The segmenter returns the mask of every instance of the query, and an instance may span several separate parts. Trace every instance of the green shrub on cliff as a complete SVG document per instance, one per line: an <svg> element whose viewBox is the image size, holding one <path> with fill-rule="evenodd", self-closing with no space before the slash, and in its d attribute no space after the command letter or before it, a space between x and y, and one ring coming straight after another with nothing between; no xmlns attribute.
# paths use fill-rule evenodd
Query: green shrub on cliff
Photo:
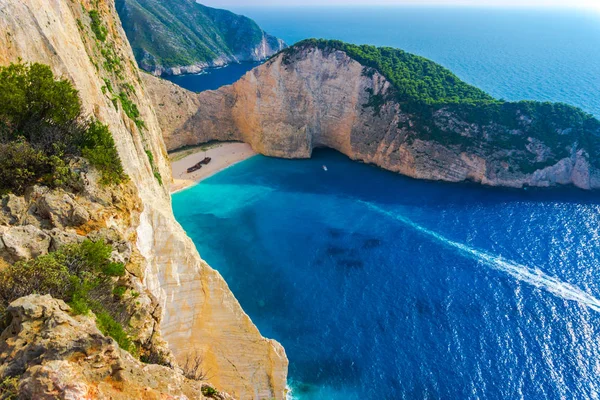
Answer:
<svg viewBox="0 0 600 400"><path fill-rule="evenodd" d="M0 172L0 192L11 192L22 193L26 186L38 183L53 187L68 185L74 179L68 167L69 161L74 157L83 156L102 173L103 182L107 184L119 183L126 178L111 134L106 126L93 119L88 120L83 114L77 91L67 79L56 79L48 66L36 63L32 64L13 64L0 68Z"/></svg>
<svg viewBox="0 0 600 400"><path fill-rule="evenodd" d="M97 39L103 42L106 40L108 32L107 28L104 25L100 16L99 12L96 10L90 10L89 14L91 21L91 28Z"/></svg>
<svg viewBox="0 0 600 400"><path fill-rule="evenodd" d="M85 135L82 135L78 145L81 150L81 155L102 172L102 183L108 184L121 182L125 176L113 138L107 126L96 121L92 121L87 127Z"/></svg>
<svg viewBox="0 0 600 400"><path fill-rule="evenodd" d="M87 314L91 309L96 315L98 328L105 334L114 338L124 350L136 353L136 348L118 320L122 307L120 303L123 293L119 296L114 293L119 286L115 279L125 274L124 264L111 261L112 247L101 241L94 242L87 240L79 244L67 245L54 252L29 261L15 263L0 271L0 314L4 312L9 303L21 297L33 294L48 294L69 304L75 314Z"/></svg>
<svg viewBox="0 0 600 400"><path fill-rule="evenodd" d="M20 194L35 181L49 186L59 186L67 182L72 178L70 170L59 157L53 156L48 157L44 152L35 149L26 141L22 139L7 143L0 143L0 184L0 192L9 189Z"/></svg>
<svg viewBox="0 0 600 400"><path fill-rule="evenodd" d="M462 81L449 70L438 64L423 57L417 56L398 49L387 47L378 47L367 45L354 45L335 40L308 39L298 43L289 49L283 51L289 56L300 49L311 48L317 48L327 51L339 50L344 52L350 57L364 66L366 75L374 72L370 69L377 70L390 81L397 91L397 97L399 101L404 102L414 101L432 104L495 101L495 99L483 91Z"/></svg>

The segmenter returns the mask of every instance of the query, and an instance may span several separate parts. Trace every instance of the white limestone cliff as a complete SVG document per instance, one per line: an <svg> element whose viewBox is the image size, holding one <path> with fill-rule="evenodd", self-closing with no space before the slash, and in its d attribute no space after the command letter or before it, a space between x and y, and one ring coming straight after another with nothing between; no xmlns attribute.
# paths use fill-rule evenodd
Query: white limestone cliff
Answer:
<svg viewBox="0 0 600 400"><path fill-rule="evenodd" d="M62 76L72 81L79 92L85 110L109 126L115 140L124 168L137 190L142 207L134 247L143 255L141 280L159 301L163 310L161 334L179 360L190 352L200 351L204 356L205 368L211 371L211 383L239 399L269 398L284 399L288 361L283 348L277 342L263 338L248 316L244 312L221 276L201 259L194 245L173 216L168 188L171 176L161 131L147 89L140 76L132 53L111 0L84 0L80 3L69 0L0 0L0 64L6 65L12 62L37 62L49 65L57 76ZM115 90L121 85L130 85L132 89L131 100L137 104L144 127L139 129L107 91L105 79L111 82ZM90 29L89 10L98 8L103 24L109 30L106 42L97 40ZM120 64L118 75L107 63L105 49L113 51ZM165 184L161 185L156 177L160 176Z"/></svg>

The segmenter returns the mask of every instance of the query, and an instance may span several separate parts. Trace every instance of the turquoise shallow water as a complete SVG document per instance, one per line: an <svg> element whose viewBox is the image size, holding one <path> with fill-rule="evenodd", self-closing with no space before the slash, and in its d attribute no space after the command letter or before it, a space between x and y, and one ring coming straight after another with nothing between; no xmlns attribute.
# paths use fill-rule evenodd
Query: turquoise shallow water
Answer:
<svg viewBox="0 0 600 400"><path fill-rule="evenodd" d="M202 256L223 275L240 302L264 335L282 342L290 360L290 378L296 399L529 399L594 398L600 393L600 276L600 198L578 191L504 191L474 186L419 182L351 161L336 152L321 150L310 160L280 160L258 156L234 166L173 197L176 216L196 244Z"/></svg>

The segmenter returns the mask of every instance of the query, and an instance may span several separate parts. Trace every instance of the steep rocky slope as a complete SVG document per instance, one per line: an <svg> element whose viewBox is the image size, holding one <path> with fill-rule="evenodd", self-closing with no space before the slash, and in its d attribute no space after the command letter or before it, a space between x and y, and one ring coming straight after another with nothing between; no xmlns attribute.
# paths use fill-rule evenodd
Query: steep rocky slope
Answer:
<svg viewBox="0 0 600 400"><path fill-rule="evenodd" d="M0 0L0 65L21 61L48 64L56 75L69 79L77 88L86 112L109 126L130 182L114 193L95 190L95 179L78 194L35 189L21 197L7 197L2 200L1 252L5 262L11 263L51 251L63 240L78 240L99 231L118 233L115 243L128 264L129 276L143 293L151 313L142 315L140 330L151 334L154 330L167 341L176 358L181 361L189 354L202 353L204 361L203 367L211 372L211 383L237 398L272 397L280 399L284 397L287 369L287 360L283 348L276 342L263 338L239 305L220 275L201 259L191 241L173 217L167 185L171 177L161 130L112 1L106 0L75 2L67 0Z"/></svg>
<svg viewBox="0 0 600 400"><path fill-rule="evenodd" d="M447 103L437 106L401 99L402 86L395 86L375 68L360 63L343 51L319 42L293 46L251 71L236 83L218 90L195 94L153 77L143 76L156 108L168 150L214 140L239 140L251 144L255 151L270 156L296 158L309 157L316 146L333 148L352 158L415 178L456 182L468 180L488 185L508 187L570 185L585 189L600 188L600 122L569 106L534 103L501 103L459 81L440 67L413 56L424 70L442 69L445 81L454 81L461 90L474 92L484 105ZM418 85L425 89L428 81L426 74ZM565 116L557 119L550 113L557 110Z"/></svg>
<svg viewBox="0 0 600 400"><path fill-rule="evenodd" d="M137 60L141 68L156 75L164 74L175 75L186 73L196 73L208 67L221 66L231 63L254 61L261 61L283 49L286 45L283 41L264 32L253 20L228 11L204 6L192 0L170 0L166 1L148 0L116 0L117 9Z"/></svg>
<svg viewBox="0 0 600 400"><path fill-rule="evenodd" d="M233 399L225 393L218 393L206 382L188 379L174 369L153 364L144 364L117 346L113 340L102 335L96 327L93 318L86 316L73 316L65 303L47 296L32 295L15 300L8 308L10 323L0 337L0 376L19 376L19 379L3 379L0 389L3 398L44 399L133 399L137 398L152 399L166 398L175 399Z"/></svg>

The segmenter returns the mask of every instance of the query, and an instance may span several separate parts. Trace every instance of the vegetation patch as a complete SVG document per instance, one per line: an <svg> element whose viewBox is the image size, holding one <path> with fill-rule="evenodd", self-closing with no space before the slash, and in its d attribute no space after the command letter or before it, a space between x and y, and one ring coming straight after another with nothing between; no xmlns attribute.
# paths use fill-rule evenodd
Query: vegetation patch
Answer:
<svg viewBox="0 0 600 400"><path fill-rule="evenodd" d="M121 61L119 57L114 50L110 47L101 49L101 53L105 60L103 64L105 70L111 72L120 73L122 68Z"/></svg>
<svg viewBox="0 0 600 400"><path fill-rule="evenodd" d="M395 87L397 97L400 102L415 101L423 102L432 104L466 102L495 101L495 99L481 90L462 81L449 70L425 58L408 53L402 50L388 47L378 47L367 45L355 45L333 40L325 40L309 39L300 42L291 48L284 50L284 55L289 56L299 51L310 48L317 48L327 52L336 51L341 51L345 53L351 58L363 65L363 75L373 76L374 71L379 71Z"/></svg>
<svg viewBox="0 0 600 400"><path fill-rule="evenodd" d="M154 158L152 152L148 150L146 150L146 154L148 158L152 170L155 177L161 186L163 184L162 177L156 166L154 162Z"/></svg>
<svg viewBox="0 0 600 400"><path fill-rule="evenodd" d="M220 57L235 59L250 53L265 39L271 47L278 48L279 44L276 38L264 33L253 20L227 11L204 6L193 1L183 0L171 0L166 7L165 2L160 0L116 0L115 5L139 65L146 70L152 70L158 67L165 68L211 62Z"/></svg>
<svg viewBox="0 0 600 400"><path fill-rule="evenodd" d="M19 397L19 377L14 376L12 377L8 377L4 378L0 384L0 399L5 400L17 400Z"/></svg>
<svg viewBox="0 0 600 400"><path fill-rule="evenodd" d="M47 65L36 64L13 64L0 68L0 172L0 193L14 192L20 195L27 186L39 183L51 187L69 186L75 179L68 165L73 157L85 157L101 172L103 184L117 184L126 179L112 136L107 127L96 120L83 115L78 93L67 79L56 79Z"/></svg>
<svg viewBox="0 0 600 400"><path fill-rule="evenodd" d="M123 310L121 286L117 282L119 277L124 276L125 272L124 264L111 261L112 246L100 241L94 242L87 240L79 244L67 245L54 252L29 261L18 262L0 271L0 314L4 314L8 304L21 297L33 294L48 294L69 304L75 314L87 314L90 310L95 313L98 327L102 332L116 340L120 347L136 355L137 348L118 320Z"/></svg>
<svg viewBox="0 0 600 400"><path fill-rule="evenodd" d="M101 19L100 13L96 10L90 10L89 13L91 24L90 26L97 39L102 42L106 41L108 31Z"/></svg>
<svg viewBox="0 0 600 400"><path fill-rule="evenodd" d="M141 131L145 126L145 122L139 117L141 116L138 108L136 104L131 100L126 92L120 92L117 98L120 102L124 112L129 118L133 120L136 125Z"/></svg>
<svg viewBox="0 0 600 400"><path fill-rule="evenodd" d="M204 396L209 397L213 397L217 395L218 395L218 391L216 389L209 385L203 385L201 389L201 392Z"/></svg>

